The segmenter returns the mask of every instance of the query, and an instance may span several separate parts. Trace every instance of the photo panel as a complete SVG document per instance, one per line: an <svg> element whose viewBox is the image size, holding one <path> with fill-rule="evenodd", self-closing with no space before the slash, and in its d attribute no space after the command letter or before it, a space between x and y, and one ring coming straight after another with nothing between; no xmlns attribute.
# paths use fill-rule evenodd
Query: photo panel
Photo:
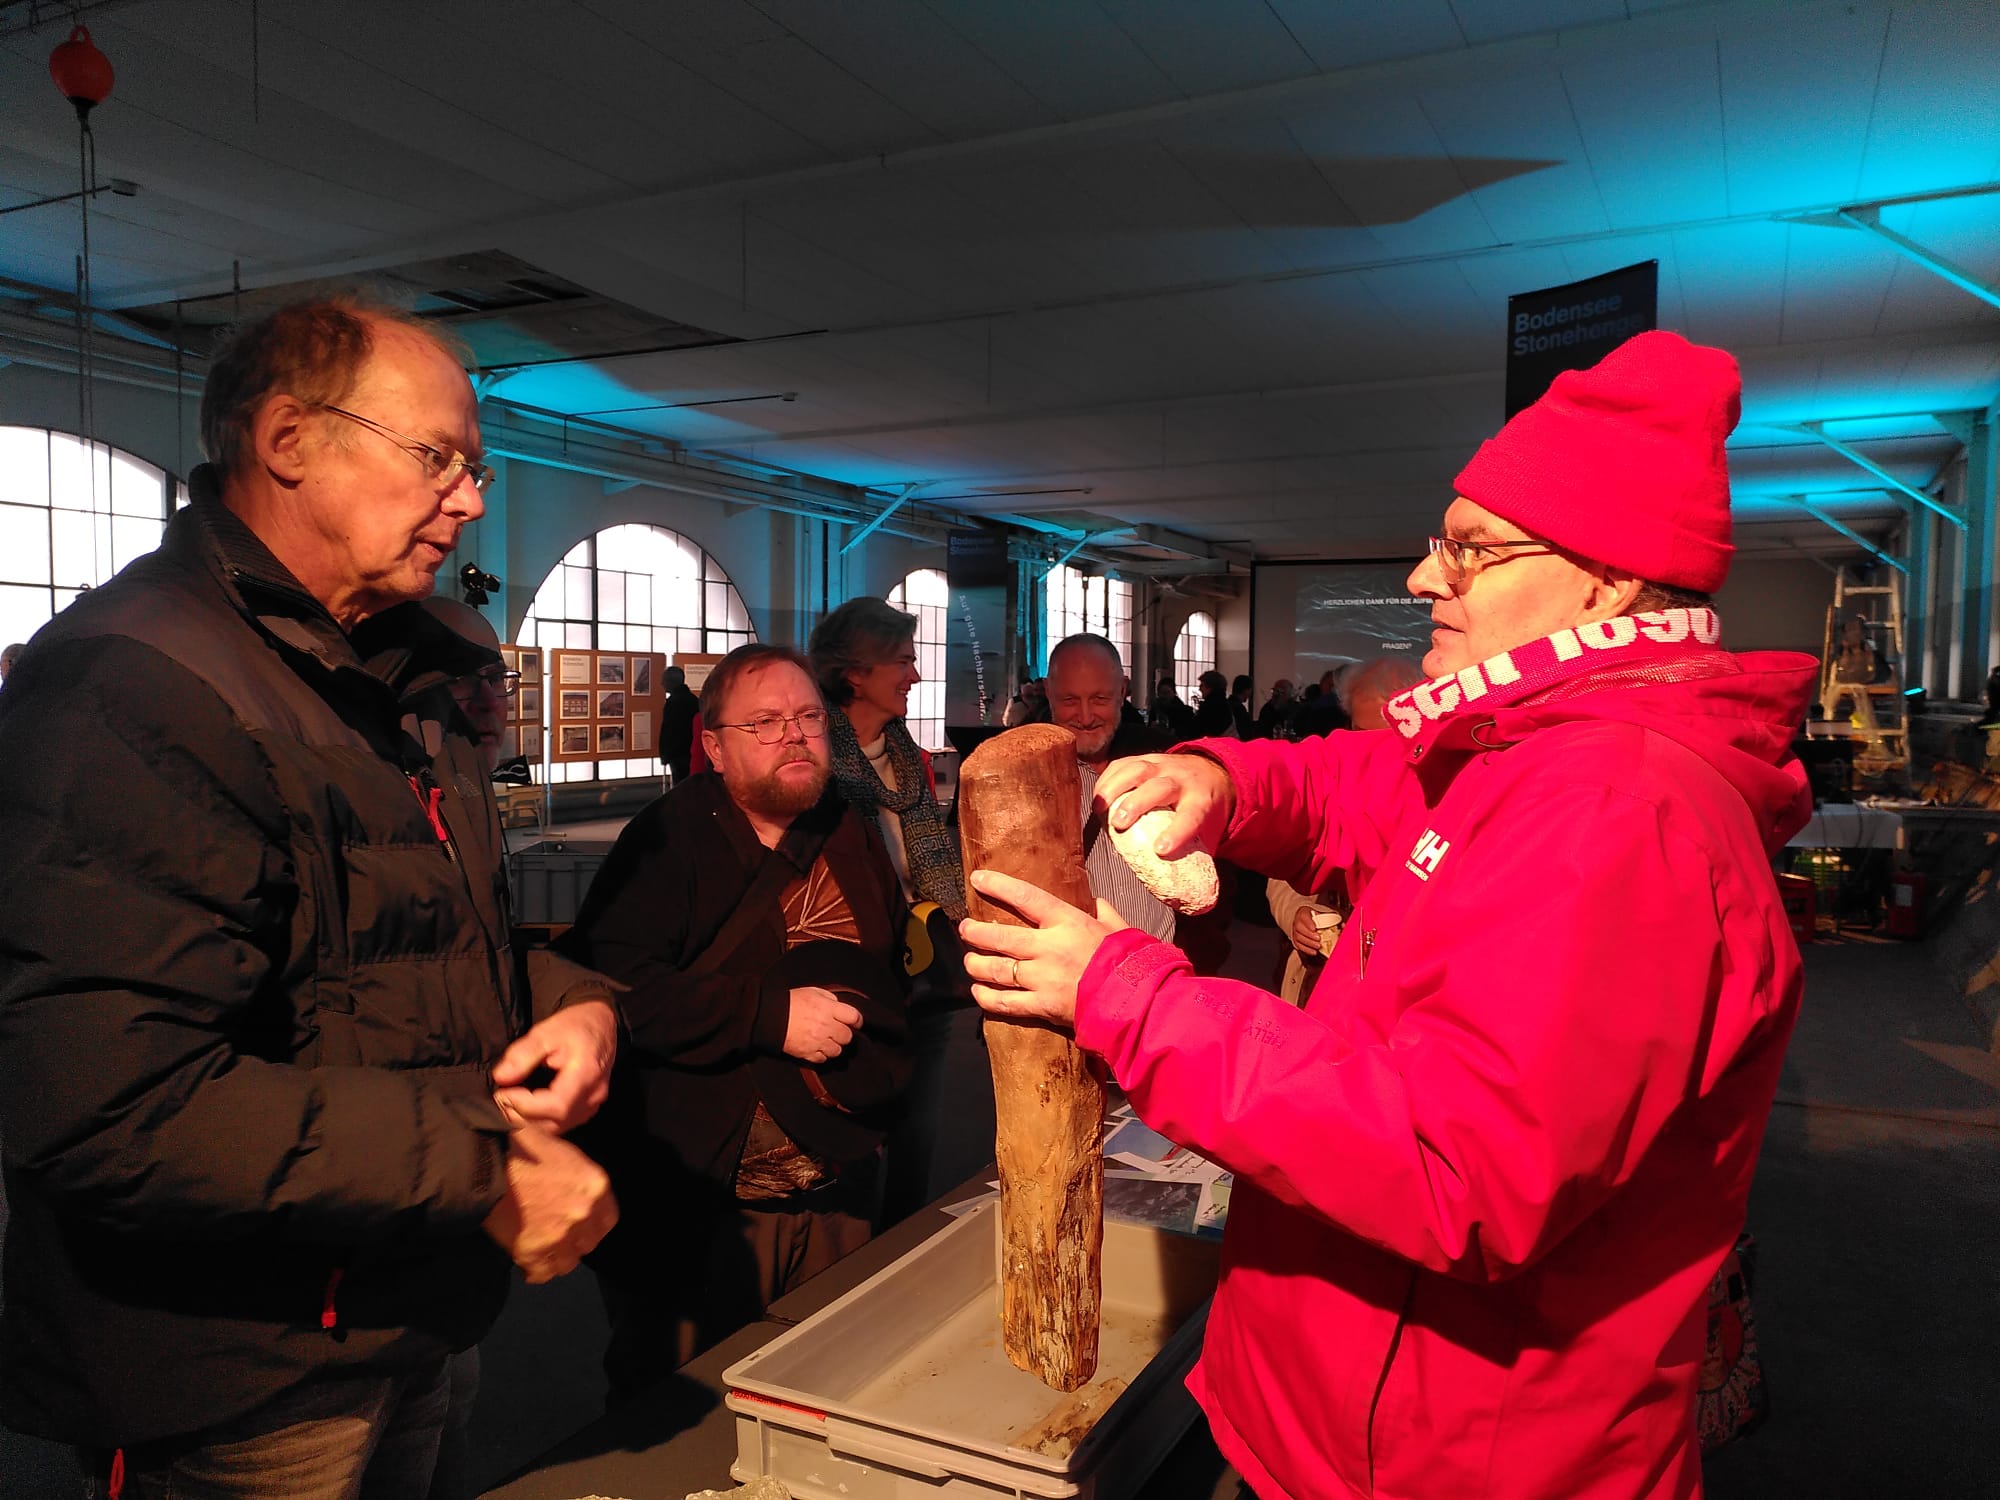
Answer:
<svg viewBox="0 0 2000 1500"><path fill-rule="evenodd" d="M613 685L622 686L626 683L627 669L626 659L622 656L603 655L598 658L596 681L601 685Z"/></svg>
<svg viewBox="0 0 2000 1500"><path fill-rule="evenodd" d="M559 685L588 685L591 681L591 655L585 652L560 652L555 652L556 674Z"/></svg>
<svg viewBox="0 0 2000 1500"><path fill-rule="evenodd" d="M559 707L559 717L564 720L579 719L589 719L591 715L591 693L587 690L572 690L566 689L560 692Z"/></svg>
<svg viewBox="0 0 2000 1500"><path fill-rule="evenodd" d="M586 756L591 753L590 730L587 724L574 725L565 724L560 727L560 753L566 756Z"/></svg>
<svg viewBox="0 0 2000 1500"><path fill-rule="evenodd" d="M614 724L609 723L597 725L597 752L600 756L611 755L624 755L626 751L626 730L623 722Z"/></svg>
<svg viewBox="0 0 2000 1500"><path fill-rule="evenodd" d="M518 753L525 756L532 762L540 762L543 752L543 730L541 724L522 724L518 730Z"/></svg>
<svg viewBox="0 0 2000 1500"><path fill-rule="evenodd" d="M514 701L517 705L515 717L521 720L535 722L539 722L541 710L539 686L528 686L524 684L520 688Z"/></svg>
<svg viewBox="0 0 2000 1500"><path fill-rule="evenodd" d="M650 697L653 692L653 662L650 656L636 656L631 659L630 691L635 698Z"/></svg>
<svg viewBox="0 0 2000 1500"><path fill-rule="evenodd" d="M623 689L598 690L595 718L604 719L623 719L626 714L626 693Z"/></svg>
<svg viewBox="0 0 2000 1500"><path fill-rule="evenodd" d="M524 679L539 679L542 669L540 648L521 648L518 653L519 660L518 669L522 672Z"/></svg>

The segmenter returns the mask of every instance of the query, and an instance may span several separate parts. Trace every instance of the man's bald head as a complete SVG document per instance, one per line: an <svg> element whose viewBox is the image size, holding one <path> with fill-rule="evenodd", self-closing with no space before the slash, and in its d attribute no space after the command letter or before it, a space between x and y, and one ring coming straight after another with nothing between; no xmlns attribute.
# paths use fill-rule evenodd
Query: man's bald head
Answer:
<svg viewBox="0 0 2000 1500"><path fill-rule="evenodd" d="M459 635L476 644L497 650L501 643L497 632L484 614L471 606L447 597L432 595L421 601L421 608Z"/></svg>
<svg viewBox="0 0 2000 1500"><path fill-rule="evenodd" d="M459 677L450 682L450 691L472 729L476 743L490 771L498 758L507 720L507 708L498 667L480 673ZM459 636L475 644L497 651L501 642L491 623L477 610L458 601L434 595L420 601L420 607Z"/></svg>

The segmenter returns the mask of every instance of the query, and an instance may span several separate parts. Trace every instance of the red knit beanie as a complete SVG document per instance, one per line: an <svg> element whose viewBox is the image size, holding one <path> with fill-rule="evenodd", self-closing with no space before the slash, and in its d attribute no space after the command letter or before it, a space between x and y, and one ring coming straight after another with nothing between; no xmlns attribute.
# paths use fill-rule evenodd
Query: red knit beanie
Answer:
<svg viewBox="0 0 2000 1500"><path fill-rule="evenodd" d="M1456 480L1456 492L1516 525L1589 559L1631 572L1648 581L1712 594L1722 585L1732 554L1729 485L1723 444L1740 417L1740 376L1735 359L1721 349L1695 345L1674 333L1659 331L1637 334L1588 370L1562 372L1540 399L1514 416L1495 437L1485 442Z"/></svg>

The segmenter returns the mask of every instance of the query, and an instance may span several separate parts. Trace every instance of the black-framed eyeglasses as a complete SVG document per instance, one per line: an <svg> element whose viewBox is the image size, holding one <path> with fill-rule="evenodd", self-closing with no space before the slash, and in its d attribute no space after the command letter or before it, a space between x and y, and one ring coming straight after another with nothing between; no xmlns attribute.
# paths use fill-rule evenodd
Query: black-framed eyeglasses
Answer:
<svg viewBox="0 0 2000 1500"><path fill-rule="evenodd" d="M1523 539L1483 542L1448 537L1432 536L1427 538L1429 554L1437 559L1448 583L1456 589L1485 568L1514 557L1553 554L1555 549L1546 542L1533 539ZM1517 551L1524 548L1539 550L1533 551ZM1501 554L1489 557L1482 554Z"/></svg>
<svg viewBox="0 0 2000 1500"><path fill-rule="evenodd" d="M717 725L718 728L730 728L754 734L759 743L768 745L779 743L785 738L786 726L795 724L803 738L812 739L822 738L827 732L828 712L822 709L806 710L794 715L762 715L748 722Z"/></svg>
<svg viewBox="0 0 2000 1500"><path fill-rule="evenodd" d="M331 404L322 404L320 408L377 432L418 460L429 478L442 491L451 489L464 478L470 478L476 490L482 493L489 487L496 471L489 465L471 460L456 450L442 450L370 418Z"/></svg>
<svg viewBox="0 0 2000 1500"><path fill-rule="evenodd" d="M497 665L483 669L476 674L480 681L503 697L511 698L519 694L522 673Z"/></svg>

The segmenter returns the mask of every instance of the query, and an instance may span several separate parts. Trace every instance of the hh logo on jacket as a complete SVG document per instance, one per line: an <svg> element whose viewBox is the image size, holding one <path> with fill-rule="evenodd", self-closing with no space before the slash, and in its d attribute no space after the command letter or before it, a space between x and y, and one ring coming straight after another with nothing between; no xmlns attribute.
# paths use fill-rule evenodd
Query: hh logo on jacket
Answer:
<svg viewBox="0 0 2000 1500"><path fill-rule="evenodd" d="M1451 846L1449 842L1440 837L1435 830L1426 828L1406 861L1406 868L1421 879L1428 881L1438 868Z"/></svg>

